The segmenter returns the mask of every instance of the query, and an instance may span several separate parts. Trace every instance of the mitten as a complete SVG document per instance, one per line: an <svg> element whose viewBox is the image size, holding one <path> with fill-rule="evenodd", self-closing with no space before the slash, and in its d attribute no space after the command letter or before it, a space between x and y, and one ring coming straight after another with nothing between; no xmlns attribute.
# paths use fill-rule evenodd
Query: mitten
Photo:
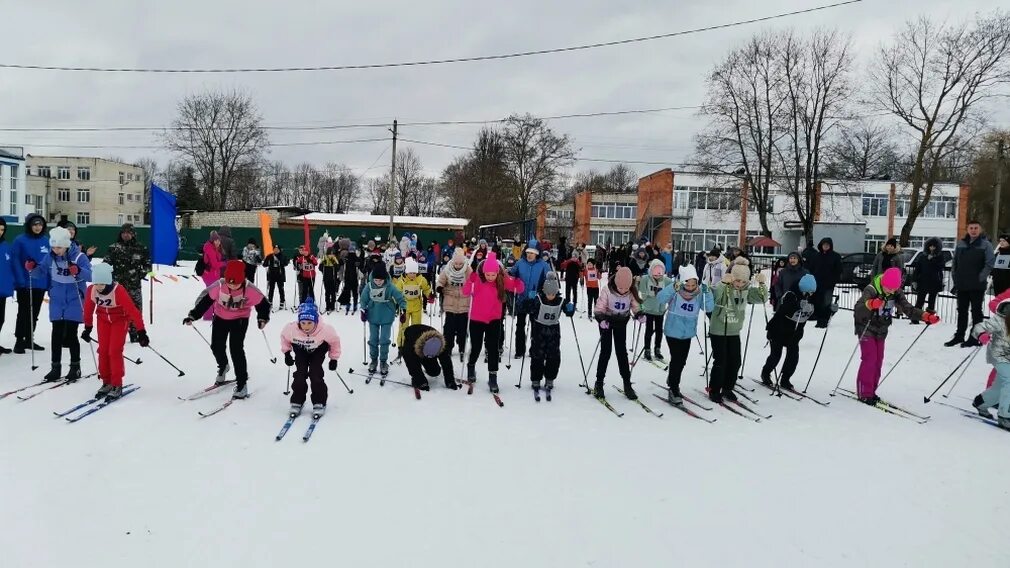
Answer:
<svg viewBox="0 0 1010 568"><path fill-rule="evenodd" d="M147 347L150 342L146 330L141 330L137 332L137 336L138 342L141 347Z"/></svg>
<svg viewBox="0 0 1010 568"><path fill-rule="evenodd" d="M264 329L267 324L268 320L263 319L259 319L261 320L258 320L258 328L262 330L263 329Z"/></svg>
<svg viewBox="0 0 1010 568"><path fill-rule="evenodd" d="M405 323L406 322L407 316L406 312L401 312L399 316L399 320L401 324Z"/></svg>
<svg viewBox="0 0 1010 568"><path fill-rule="evenodd" d="M338 366L338 361L335 359L330 359L328 367L330 371L336 371Z"/></svg>
<svg viewBox="0 0 1010 568"><path fill-rule="evenodd" d="M293 353L289 351L284 353L284 359L285 365L290 367L294 365L294 358L292 354Z"/></svg>
<svg viewBox="0 0 1010 568"><path fill-rule="evenodd" d="M610 326L609 321L605 320L601 320L599 323L599 328L603 330L606 330L610 328Z"/></svg>
<svg viewBox="0 0 1010 568"><path fill-rule="evenodd" d="M92 326L86 326L83 331L80 337L84 341L89 343L93 340L91 336L93 328Z"/></svg>
<svg viewBox="0 0 1010 568"><path fill-rule="evenodd" d="M922 315L921 320L927 325L931 325L939 322L941 320L937 314L929 312L927 312Z"/></svg>
<svg viewBox="0 0 1010 568"><path fill-rule="evenodd" d="M978 339L981 344L983 345L987 345L989 344L991 340L991 336L989 332L983 332L983 333L979 335Z"/></svg>
<svg viewBox="0 0 1010 568"><path fill-rule="evenodd" d="M881 309L884 305L884 301L879 298L874 298L866 302L867 307L871 310L874 311Z"/></svg>
<svg viewBox="0 0 1010 568"><path fill-rule="evenodd" d="M361 310L360 311L360 318L363 323L368 321L368 311L367 309L363 309Z"/></svg>
<svg viewBox="0 0 1010 568"><path fill-rule="evenodd" d="M68 266L68 271L71 275L76 277L79 274L80 270L78 266L76 264L70 263Z"/></svg>
<svg viewBox="0 0 1010 568"><path fill-rule="evenodd" d="M37 263L33 260L30 259L25 261L24 265L26 270L29 272L33 271L37 265Z"/></svg>
<svg viewBox="0 0 1010 568"><path fill-rule="evenodd" d="M184 318L182 323L185 325L192 325L193 320L194 321L192 317L187 316L187 317Z"/></svg>
<svg viewBox="0 0 1010 568"><path fill-rule="evenodd" d="M573 317L576 309L574 303L568 301L563 308L565 315L571 318Z"/></svg>

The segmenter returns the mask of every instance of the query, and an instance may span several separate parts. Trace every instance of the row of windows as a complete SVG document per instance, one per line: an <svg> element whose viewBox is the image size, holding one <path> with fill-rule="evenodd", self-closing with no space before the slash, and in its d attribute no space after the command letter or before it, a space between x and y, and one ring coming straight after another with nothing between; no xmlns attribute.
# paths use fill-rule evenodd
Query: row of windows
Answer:
<svg viewBox="0 0 1010 568"><path fill-rule="evenodd" d="M125 222L132 223L141 224L141 215L126 214L124 218L124 214L118 214L118 224L123 224L125 218Z"/></svg>
<svg viewBox="0 0 1010 568"><path fill-rule="evenodd" d="M118 195L118 202L121 206L128 202L133 202L140 203L142 200L142 194L125 193L121 192ZM64 202L71 202L71 190L68 188L57 188L57 201ZM90 189L76 189L77 203L90 203Z"/></svg>
<svg viewBox="0 0 1010 568"><path fill-rule="evenodd" d="M877 254L881 250L888 237L885 235L873 235L869 234L865 236L864 247L864 252ZM911 236L909 239L909 245L907 248L913 250L922 250L928 237L919 237ZM948 249L954 249L956 245L956 238L941 238L943 248Z"/></svg>
<svg viewBox="0 0 1010 568"><path fill-rule="evenodd" d="M91 171L90 167L76 167L76 175L78 181L91 181ZM132 172L121 172L119 174L119 184L122 185L133 180L140 181L141 176ZM62 180L71 180L71 166L57 166L57 179ZM36 171L38 177L52 178L52 166L37 166Z"/></svg>
<svg viewBox="0 0 1010 568"><path fill-rule="evenodd" d="M699 229L701 230L674 230L672 240L675 244L675 250L695 251L709 251L717 246L725 252L730 247L739 247L739 231L731 230ZM746 235L747 239L761 235L759 231L748 231Z"/></svg>
<svg viewBox="0 0 1010 568"><path fill-rule="evenodd" d="M920 216L926 218L943 218L952 219L957 217L957 198L951 197L939 197L932 197ZM862 196L862 212L864 216L888 217L889 199L888 195L874 194ZM910 209L910 203L909 199L899 198L895 200L895 217L906 217Z"/></svg>
<svg viewBox="0 0 1010 568"><path fill-rule="evenodd" d="M619 203L601 203L592 205L591 218L622 219L637 219L637 205L633 204Z"/></svg>
<svg viewBox="0 0 1010 568"><path fill-rule="evenodd" d="M740 190L728 188L712 188L685 186L676 186L674 194L674 208L678 210L691 210L695 209L716 210L728 210L735 211L740 209L741 199ZM752 201L748 199L748 211L756 211ZM774 200L769 200L769 212L774 212Z"/></svg>
<svg viewBox="0 0 1010 568"><path fill-rule="evenodd" d="M547 219L563 221L570 221L574 219L574 210L558 210L548 209L546 213L546 217Z"/></svg>
<svg viewBox="0 0 1010 568"><path fill-rule="evenodd" d="M601 231L590 231L590 244L603 245L612 245L617 246L631 241L632 237L632 232L628 231L623 231L603 230Z"/></svg>

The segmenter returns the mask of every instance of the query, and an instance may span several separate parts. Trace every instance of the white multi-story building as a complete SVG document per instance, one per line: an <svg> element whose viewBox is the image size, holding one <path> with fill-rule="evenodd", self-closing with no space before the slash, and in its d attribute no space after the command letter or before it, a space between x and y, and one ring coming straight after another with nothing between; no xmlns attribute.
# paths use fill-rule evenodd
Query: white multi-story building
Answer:
<svg viewBox="0 0 1010 568"><path fill-rule="evenodd" d="M27 213L34 212L31 210L27 211L21 205L27 185L26 178L26 163L22 147L0 147L0 195L0 215L9 221L14 222L22 221Z"/></svg>
<svg viewBox="0 0 1010 568"><path fill-rule="evenodd" d="M143 169L137 166L100 158L27 155L27 168L30 172L33 194L39 194L45 190L46 217L51 222L57 222L64 219L69 220L80 226L91 224L118 225L128 222L138 224L143 223L145 193Z"/></svg>

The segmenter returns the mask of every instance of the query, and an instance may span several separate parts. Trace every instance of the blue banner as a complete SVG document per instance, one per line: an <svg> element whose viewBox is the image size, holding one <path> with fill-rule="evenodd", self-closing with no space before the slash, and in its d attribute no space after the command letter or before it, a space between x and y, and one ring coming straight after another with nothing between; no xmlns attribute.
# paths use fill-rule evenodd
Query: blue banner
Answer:
<svg viewBox="0 0 1010 568"><path fill-rule="evenodd" d="M152 183L151 190L151 259L153 264L174 265L179 251L179 240L176 225L177 210L176 205L176 197Z"/></svg>

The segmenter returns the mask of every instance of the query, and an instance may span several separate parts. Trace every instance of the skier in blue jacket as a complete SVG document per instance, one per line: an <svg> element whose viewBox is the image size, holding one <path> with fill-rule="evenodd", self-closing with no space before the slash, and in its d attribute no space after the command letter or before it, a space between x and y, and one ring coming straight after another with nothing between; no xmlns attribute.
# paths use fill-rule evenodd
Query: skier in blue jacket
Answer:
<svg viewBox="0 0 1010 568"><path fill-rule="evenodd" d="M522 358L525 353L526 334L525 329L526 319L533 309L537 308L536 299L550 269L549 265L544 261L539 259L540 252L538 248L538 242L535 237L531 237L525 250L524 258L518 261L508 274L519 279L524 283L524 292L516 296L515 314L518 320L515 326L515 358Z"/></svg>
<svg viewBox="0 0 1010 568"><path fill-rule="evenodd" d="M384 378L388 373L388 355L392 325L398 311L401 324L406 321L406 302L402 293L390 281L388 272L384 264L380 262L374 266L371 276L371 280L364 285L361 295L361 321L369 323L369 338L368 342L370 359L368 374L374 374L381 361L380 373Z"/></svg>
<svg viewBox="0 0 1010 568"><path fill-rule="evenodd" d="M5 319L7 299L14 294L14 275L16 266L13 259L13 253L11 245L6 239L6 233L7 227L6 220L0 217L0 329L2 329ZM0 346L0 355L10 353L10 349Z"/></svg>
<svg viewBox="0 0 1010 568"><path fill-rule="evenodd" d="M715 306L713 292L705 285L700 283L694 266L688 265L680 268L680 279L664 288L656 297L659 304L668 306L664 329L671 355L667 378L668 392L668 401L672 404L679 405L683 403L680 388L681 375L685 366L687 357L691 349L691 340L697 336L697 323L701 310L711 314Z"/></svg>
<svg viewBox="0 0 1010 568"><path fill-rule="evenodd" d="M26 217L24 225L24 233L15 239L12 248L14 283L18 307L16 319L14 352L21 354L30 349L41 351L42 347L32 341L33 331L36 325L47 287L44 274L37 272L30 274L26 267L28 260L38 266L49 254L49 242L46 232L46 223L43 217L37 214L31 214Z"/></svg>
<svg viewBox="0 0 1010 568"><path fill-rule="evenodd" d="M70 364L65 380L72 383L81 377L80 364L80 344L78 338L78 327L83 321L83 298L87 288L87 284L91 279L91 265L87 255L71 242L70 233L66 228L56 227L50 233L50 254L36 267L29 260L30 272L40 272L45 280L49 295L49 312L52 329L51 335L52 365L50 372L45 375L44 380L55 381L59 379L62 371L61 361L63 348L68 348L70 352Z"/></svg>

